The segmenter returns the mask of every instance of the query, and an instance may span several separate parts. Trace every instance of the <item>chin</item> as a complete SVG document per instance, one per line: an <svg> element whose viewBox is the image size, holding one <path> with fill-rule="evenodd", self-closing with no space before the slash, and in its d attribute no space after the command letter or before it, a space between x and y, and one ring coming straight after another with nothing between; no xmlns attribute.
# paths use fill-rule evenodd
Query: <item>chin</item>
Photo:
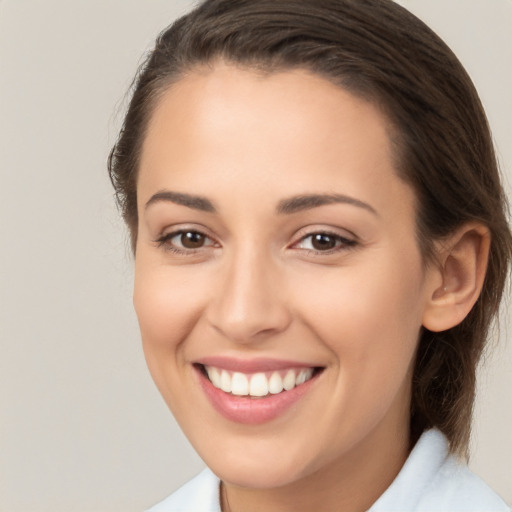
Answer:
<svg viewBox="0 0 512 512"><path fill-rule="evenodd" d="M224 482L230 485L238 487L254 489L273 489L285 487L302 479L306 475L294 463L292 468L279 462L276 455L274 459L267 462L244 461L232 467L227 467L223 464L221 465L217 464L218 468L212 467L213 472Z"/></svg>
<svg viewBox="0 0 512 512"><path fill-rule="evenodd" d="M316 457L310 451L313 445L302 440L287 445L287 440L273 435L272 439L259 438L256 443L245 440L235 443L224 444L221 451L214 452L210 449L207 454L203 451L203 459L213 472L224 482L233 486L254 489L274 489L288 486L316 472L325 462ZM200 454L202 447L196 447ZM255 433L255 437L259 435Z"/></svg>

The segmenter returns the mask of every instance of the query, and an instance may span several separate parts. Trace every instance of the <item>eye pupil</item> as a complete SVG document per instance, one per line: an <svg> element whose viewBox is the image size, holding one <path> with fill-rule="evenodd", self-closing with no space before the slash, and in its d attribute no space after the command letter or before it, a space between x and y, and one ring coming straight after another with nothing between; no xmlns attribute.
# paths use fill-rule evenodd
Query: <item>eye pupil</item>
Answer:
<svg viewBox="0 0 512 512"><path fill-rule="evenodd" d="M203 234L196 232L185 232L181 234L181 242L182 246L188 249L194 249L199 248L203 246L205 242L205 237Z"/></svg>
<svg viewBox="0 0 512 512"><path fill-rule="evenodd" d="M325 234L315 234L312 238L312 245L315 250L327 250L332 249L336 246L336 242L335 238L329 235Z"/></svg>

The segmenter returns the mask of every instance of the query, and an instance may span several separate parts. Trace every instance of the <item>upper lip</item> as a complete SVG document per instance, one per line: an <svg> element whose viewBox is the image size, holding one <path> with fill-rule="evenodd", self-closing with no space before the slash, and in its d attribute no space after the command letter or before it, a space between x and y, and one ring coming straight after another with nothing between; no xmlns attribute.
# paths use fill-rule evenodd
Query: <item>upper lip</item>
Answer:
<svg viewBox="0 0 512 512"><path fill-rule="evenodd" d="M198 359L195 363L205 366L211 366L235 372L248 373L252 373L282 370L293 368L313 368L318 366L313 364L289 360L269 358L259 358L243 359L224 356L210 356Z"/></svg>

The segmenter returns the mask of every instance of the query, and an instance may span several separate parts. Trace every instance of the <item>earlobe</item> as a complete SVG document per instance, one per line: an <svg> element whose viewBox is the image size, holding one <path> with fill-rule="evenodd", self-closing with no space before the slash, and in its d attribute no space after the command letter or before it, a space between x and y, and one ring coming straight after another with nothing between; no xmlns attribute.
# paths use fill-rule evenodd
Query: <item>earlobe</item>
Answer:
<svg viewBox="0 0 512 512"><path fill-rule="evenodd" d="M437 332L449 329L459 324L468 314L480 295L484 281L489 254L490 240L489 230L484 225L471 223L463 226L447 239L443 240L438 247L438 256L437 279L428 298L423 317L423 326L429 330Z"/></svg>

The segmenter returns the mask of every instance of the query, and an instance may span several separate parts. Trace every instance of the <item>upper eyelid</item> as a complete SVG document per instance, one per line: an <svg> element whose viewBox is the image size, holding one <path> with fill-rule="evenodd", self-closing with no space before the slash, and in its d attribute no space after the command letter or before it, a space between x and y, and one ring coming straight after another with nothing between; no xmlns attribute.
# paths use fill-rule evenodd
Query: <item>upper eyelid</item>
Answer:
<svg viewBox="0 0 512 512"><path fill-rule="evenodd" d="M201 234L215 241L217 237L212 232L212 231L204 226L195 224L176 224L178 225L168 226L160 230L157 238L167 237L175 235L186 232L196 232Z"/></svg>
<svg viewBox="0 0 512 512"><path fill-rule="evenodd" d="M293 238L294 238L294 242L291 243L296 243L310 236L318 234L323 234L348 240L355 242L359 241L359 237L354 233L346 229L338 228L332 228L317 226L310 226L312 227L303 228L297 231Z"/></svg>
<svg viewBox="0 0 512 512"><path fill-rule="evenodd" d="M328 228L314 227L306 232L296 236L293 242L288 245L287 249L295 251L307 251L309 253L326 257L329 256L356 249L361 243L358 237L353 233L345 229L341 230L343 234L336 230L336 228ZM331 249L321 250L317 250L313 248L309 248L299 247L299 245L309 238L318 234L323 234L337 239L337 245Z"/></svg>
<svg viewBox="0 0 512 512"><path fill-rule="evenodd" d="M180 229L182 230L172 231L161 236L163 237L160 237L166 240L169 240L183 234L188 233L197 233L201 235L206 239L211 240L209 241L215 242L215 240L210 236L202 232L197 230L187 229Z"/></svg>
<svg viewBox="0 0 512 512"><path fill-rule="evenodd" d="M332 233L324 232L319 232L303 236L296 241L291 244L290 247L294 247L317 234L327 235L336 239L340 242L340 246L355 246L358 242L357 240L346 237ZM324 251L327 252L329 251Z"/></svg>
<svg viewBox="0 0 512 512"><path fill-rule="evenodd" d="M180 229L175 231L171 231L162 235L159 239L160 240L164 239L165 240L169 240L185 233L197 233L203 236L204 236L204 238L209 240L215 243L217 243L215 239L211 236L201 231L192 229Z"/></svg>
<svg viewBox="0 0 512 512"><path fill-rule="evenodd" d="M167 229L162 230L156 238L153 238L153 243L157 245L158 248L173 245L176 250L185 253L192 253L205 248L210 248L218 243L216 238L207 233L205 229L201 229L190 227L176 227L176 228L167 230ZM182 248L171 243L171 240L175 237L188 232L195 232L204 236L210 242L203 246L195 249L189 248Z"/></svg>

